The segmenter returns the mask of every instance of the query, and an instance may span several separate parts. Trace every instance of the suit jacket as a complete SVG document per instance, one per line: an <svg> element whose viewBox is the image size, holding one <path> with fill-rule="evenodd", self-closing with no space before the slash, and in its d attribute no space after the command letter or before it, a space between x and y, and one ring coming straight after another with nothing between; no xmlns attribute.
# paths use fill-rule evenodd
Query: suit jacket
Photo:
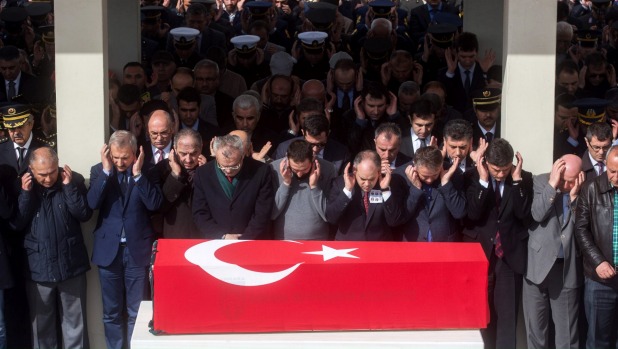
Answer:
<svg viewBox="0 0 618 349"><path fill-rule="evenodd" d="M102 164L100 163L91 167L90 180L90 187L87 195L89 208L99 210L98 220L94 233L94 243L92 255L92 261L99 266L105 267L110 265L116 256L120 245L121 234L124 228L127 244L130 253L137 266L147 266L150 262L152 246L155 236L150 221L150 213L159 209L163 200L162 195L155 178L151 178L144 172L137 182L132 177L128 180L126 196L123 200L118 177L118 173L114 167L109 175L104 173ZM131 167L126 172L131 173Z"/></svg>
<svg viewBox="0 0 618 349"><path fill-rule="evenodd" d="M462 113L463 113L468 109L472 108L471 98L465 94L464 82L461 77L461 70L458 64L454 73L454 77L450 78L446 76L447 68L443 69L439 74L439 80L445 85L446 91L446 103ZM472 75L471 82L470 93L476 90L483 88L486 84L479 62L477 61Z"/></svg>
<svg viewBox="0 0 618 349"><path fill-rule="evenodd" d="M225 233L240 234L242 239L261 239L268 238L270 218L274 200L274 190L272 184L272 172L270 166L250 158L245 157L240 172L234 177L238 180L231 199L225 194L217 176L216 162L212 161L198 168L194 176L194 193L192 206L194 221L199 230L201 237L209 239L220 239Z"/></svg>
<svg viewBox="0 0 618 349"><path fill-rule="evenodd" d="M7 100L7 92L5 82L2 77L0 85L0 103L5 102L31 104L46 103L50 101L53 90L53 84L49 79L39 78L29 74L22 72L20 80L19 88L16 92L15 98L14 96L11 102Z"/></svg>
<svg viewBox="0 0 618 349"><path fill-rule="evenodd" d="M494 252L494 240L497 232L500 231L500 238L504 254L503 259L514 271L520 274L524 274L527 261L528 226L531 220L530 211L532 200L532 175L528 172L522 170L522 182L514 186L511 175L506 179L499 209L497 209L491 179L488 188L483 187L479 182L479 173L476 169L465 174L465 185L467 205L467 216L464 220L463 241L470 242L479 242L489 260Z"/></svg>
<svg viewBox="0 0 618 349"><path fill-rule="evenodd" d="M555 263L561 246L564 252L563 282L565 288L576 288L583 285L582 258L574 238L575 210L576 202L570 203L570 209L564 217L562 194L548 184L550 174L546 173L534 177L534 194L531 209L533 220L529 230L528 255L526 278L535 284L539 285L544 281Z"/></svg>
<svg viewBox="0 0 618 349"><path fill-rule="evenodd" d="M357 241L393 241L397 240L395 227L401 225L406 219L403 201L404 185L399 176L393 176L391 182L391 198L381 203L369 203L368 214L365 214L362 192L357 183L353 189L352 198L348 198L343 191L345 185L343 175L333 180L326 207L326 217L329 223L337 225L337 232L334 240ZM380 190L378 182L374 188Z"/></svg>
<svg viewBox="0 0 618 349"><path fill-rule="evenodd" d="M202 155L206 156L207 158L210 157L210 142L214 137L223 135L224 133L220 128L214 125L200 120L198 124L197 131L200 135L202 140Z"/></svg>
<svg viewBox="0 0 618 349"><path fill-rule="evenodd" d="M16 203L17 198L21 189L21 177L28 169L29 159L33 151L45 145L45 144L38 140L33 133L31 143L21 167L18 166L16 153L14 148L14 144L10 139L0 144L0 177L1 181L0 185L3 185L6 193L10 199Z"/></svg>
<svg viewBox="0 0 618 349"><path fill-rule="evenodd" d="M563 130L559 132L554 131L554 137L553 160L555 161L562 156L568 154L573 154L578 155L583 153L586 149L586 144L584 139L584 135L580 132L578 139L577 137L578 145L575 147L567 141L570 136L568 130Z"/></svg>
<svg viewBox="0 0 618 349"><path fill-rule="evenodd" d="M345 167L350 158L348 150L344 145L337 141L329 138L323 151L323 159L333 164L337 173L341 173L341 172ZM301 137L297 137L280 143L275 152L274 157L275 160L285 157L287 153L287 150L292 141L305 138Z"/></svg>
<svg viewBox="0 0 618 349"><path fill-rule="evenodd" d="M407 128L404 132L404 134L402 138L401 144L399 152L405 155L410 158L413 158L416 150L413 145L412 139L411 132L410 128ZM426 142L429 142L429 139L426 139Z"/></svg>
<svg viewBox="0 0 618 349"><path fill-rule="evenodd" d="M409 188L406 203L406 211L409 219L403 226L403 236L405 241L419 242L428 241L428 233L431 229L432 241L437 242L451 242L461 240L459 235L461 228L458 221L466 216L466 202L463 179L463 175L459 172L455 172L452 178L446 185L442 186L439 178L432 188L431 201L427 204L427 197L423 191L412 184L405 174L405 165L395 171L404 178Z"/></svg>
<svg viewBox="0 0 618 349"><path fill-rule="evenodd" d="M158 233L164 238L199 238L199 232L193 221L192 209L193 189L193 183L189 179L189 174L183 169L178 179L172 175L169 160L159 162L155 167L156 173L162 186L163 202L157 214L153 218L153 225Z"/></svg>
<svg viewBox="0 0 618 349"><path fill-rule="evenodd" d="M582 171L584 172L586 181L591 180L597 177L598 177L595 167L593 166L591 161L590 158L588 149L587 148L581 156L582 160Z"/></svg>

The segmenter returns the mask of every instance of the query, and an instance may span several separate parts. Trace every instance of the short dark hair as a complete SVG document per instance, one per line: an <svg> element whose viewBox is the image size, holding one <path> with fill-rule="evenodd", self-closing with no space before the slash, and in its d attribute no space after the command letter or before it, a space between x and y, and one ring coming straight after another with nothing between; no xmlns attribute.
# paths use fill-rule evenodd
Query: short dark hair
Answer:
<svg viewBox="0 0 618 349"><path fill-rule="evenodd" d="M308 97L306 97L301 100L296 107L296 110L298 114L308 112L323 113L324 106L323 108L322 102L314 98Z"/></svg>
<svg viewBox="0 0 618 349"><path fill-rule="evenodd" d="M191 3L187 9L186 15L206 15L210 14L207 8L203 4L199 3Z"/></svg>
<svg viewBox="0 0 618 349"><path fill-rule="evenodd" d="M513 160L514 154L513 148L507 140L501 138L497 138L490 142L486 151L485 157L487 162L496 166L502 167L507 165L512 164Z"/></svg>
<svg viewBox="0 0 618 349"><path fill-rule="evenodd" d="M302 162L306 160L313 161L313 148L311 144L306 141L302 139L298 139L291 142L288 147L287 152L287 158L296 162Z"/></svg>
<svg viewBox="0 0 618 349"><path fill-rule="evenodd" d="M393 135L399 138L401 138L402 133L400 128L397 124L390 122L386 122L381 124L376 128L375 132L375 136L376 138L382 134L386 134L389 139L389 135Z"/></svg>
<svg viewBox="0 0 618 349"><path fill-rule="evenodd" d="M390 102L390 98L388 89L382 84L377 82L370 82L366 83L362 92L362 97L366 99L369 94L373 98L379 99L382 98L386 98L387 103Z"/></svg>
<svg viewBox="0 0 618 349"><path fill-rule="evenodd" d="M459 36L454 43L454 48L458 51L463 51L467 52L474 51L478 52L479 46L478 40L476 34L469 32L462 32Z"/></svg>
<svg viewBox="0 0 618 349"><path fill-rule="evenodd" d="M446 95L446 90L445 86L442 82L433 80L435 81L430 81L426 83L423 89L423 93L425 93L428 89L433 88L438 88L445 92Z"/></svg>
<svg viewBox="0 0 618 349"><path fill-rule="evenodd" d="M594 136L600 141L612 140L613 136L612 133L612 129L610 125L605 122L596 122L587 127L586 139L590 142Z"/></svg>
<svg viewBox="0 0 618 349"><path fill-rule="evenodd" d="M456 141L467 140L472 139L473 135L473 129L469 122L462 119L454 119L447 122L444 128L444 137L449 138Z"/></svg>
<svg viewBox="0 0 618 349"><path fill-rule="evenodd" d="M423 166L432 169L436 169L441 167L443 163L443 159L441 151L435 147L425 147L417 149L414 155L414 163L416 167Z"/></svg>
<svg viewBox="0 0 618 349"><path fill-rule="evenodd" d="M18 60L20 57L19 49L17 47L9 45L4 47L0 49L0 60L5 61L9 61Z"/></svg>
<svg viewBox="0 0 618 349"><path fill-rule="evenodd" d="M147 117L153 112L156 110L162 110L170 114L170 110L168 105L165 101L161 100L153 99L143 104L140 110L140 116L143 117Z"/></svg>
<svg viewBox="0 0 618 349"><path fill-rule="evenodd" d="M196 88L189 86L180 91L177 96L176 98L179 104L181 100L189 103L196 102L197 102L198 107L200 106L201 102L201 96L199 92Z"/></svg>
<svg viewBox="0 0 618 349"><path fill-rule="evenodd" d="M319 115L311 115L306 118L304 122L304 132L309 135L313 137L319 136L320 134L324 133L328 134L330 126L327 118L323 115Z"/></svg>
<svg viewBox="0 0 618 349"><path fill-rule="evenodd" d="M577 75L579 72L578 65L570 59L565 59L557 66L556 71L556 76L563 72L570 74L576 73Z"/></svg>
<svg viewBox="0 0 618 349"><path fill-rule="evenodd" d="M442 98L438 95L434 93L428 92L430 93L425 92L427 93L422 94L420 98L420 100L424 100L430 102L432 106L432 111L435 115L436 114L443 108L443 102Z"/></svg>
<svg viewBox="0 0 618 349"><path fill-rule="evenodd" d="M571 108L573 103L577 98L574 96L567 93L563 93L559 95L558 95L555 100L555 111L557 111L558 107Z"/></svg>
<svg viewBox="0 0 618 349"><path fill-rule="evenodd" d="M594 52L590 54L585 58L585 62L586 66L591 67L589 66L598 67L607 64L607 60L603 54L599 52Z"/></svg>
<svg viewBox="0 0 618 349"><path fill-rule="evenodd" d="M123 71L130 67L137 67L141 68L144 72L146 71L143 65L139 62L133 61L134 62L129 62L124 65L123 70Z"/></svg>
<svg viewBox="0 0 618 349"><path fill-rule="evenodd" d="M125 84L120 86L117 93L117 97L118 101L122 103L127 105L132 104L136 102L141 102L141 95L139 87L135 85L131 84Z"/></svg>
<svg viewBox="0 0 618 349"><path fill-rule="evenodd" d="M410 118L413 118L415 116L420 118L424 120L428 119L431 117L435 117L435 113L433 104L429 100L425 99L420 99L412 104L410 114Z"/></svg>

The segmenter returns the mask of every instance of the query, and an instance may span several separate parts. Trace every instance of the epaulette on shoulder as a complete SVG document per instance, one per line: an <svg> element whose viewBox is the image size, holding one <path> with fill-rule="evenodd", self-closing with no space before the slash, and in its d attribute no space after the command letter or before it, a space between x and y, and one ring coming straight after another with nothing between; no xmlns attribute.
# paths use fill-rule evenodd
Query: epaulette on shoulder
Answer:
<svg viewBox="0 0 618 349"><path fill-rule="evenodd" d="M51 148L55 147L56 143L54 141L44 138L40 137L36 137L36 140L46 145L46 146L53 147Z"/></svg>
<svg viewBox="0 0 618 349"><path fill-rule="evenodd" d="M8 137L0 137L0 144L4 143L10 140L10 138Z"/></svg>

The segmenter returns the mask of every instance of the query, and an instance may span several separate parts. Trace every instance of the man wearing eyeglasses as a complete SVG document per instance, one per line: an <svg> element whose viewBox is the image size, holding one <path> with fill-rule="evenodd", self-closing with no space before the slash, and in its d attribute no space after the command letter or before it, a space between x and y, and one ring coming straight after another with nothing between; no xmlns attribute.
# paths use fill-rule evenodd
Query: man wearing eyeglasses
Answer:
<svg viewBox="0 0 618 349"><path fill-rule="evenodd" d="M168 159L172 144L174 132L174 121L169 113L162 110L156 110L149 117L147 130L149 139L149 144L144 147L145 154L144 161L144 171L147 172L153 167L164 159Z"/></svg>
<svg viewBox="0 0 618 349"><path fill-rule="evenodd" d="M194 221L202 238L211 239L264 239L269 238L268 230L273 204L272 172L270 167L256 160L244 156L245 152L242 140L238 136L230 135L214 138L213 147L216 159L197 169L193 180L194 188L192 209Z"/></svg>
<svg viewBox="0 0 618 349"><path fill-rule="evenodd" d="M587 149L582 156L582 171L584 172L586 180L595 178L606 171L605 157L612 143L612 131L610 126L604 122L598 122L592 124L588 127L585 139Z"/></svg>

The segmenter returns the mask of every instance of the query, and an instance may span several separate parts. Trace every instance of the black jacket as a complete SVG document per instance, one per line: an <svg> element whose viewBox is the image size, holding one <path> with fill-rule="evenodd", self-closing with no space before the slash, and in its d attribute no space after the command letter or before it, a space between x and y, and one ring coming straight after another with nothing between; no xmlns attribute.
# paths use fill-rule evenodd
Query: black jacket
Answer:
<svg viewBox="0 0 618 349"><path fill-rule="evenodd" d="M618 276L605 281L597 276L596 269L602 262L606 261L613 265L612 238L614 197L615 192L608 178L607 173L603 174L591 180L586 181L581 188L576 207L575 234L579 247L583 256L585 276L595 281L606 284L614 289L618 290Z"/></svg>
<svg viewBox="0 0 618 349"><path fill-rule="evenodd" d="M52 187L46 188L40 185L33 179L33 188L29 191L22 190L19 197L18 210L16 217L16 224L19 229L26 228L25 233L24 246L27 253L27 276L32 280L38 282L58 282L66 280L84 273L90 269L88 255L84 242L80 222L88 221L92 215L92 211L87 204L86 189L83 176L73 171L71 183L62 185L62 169L58 169L60 173L56 182Z"/></svg>

